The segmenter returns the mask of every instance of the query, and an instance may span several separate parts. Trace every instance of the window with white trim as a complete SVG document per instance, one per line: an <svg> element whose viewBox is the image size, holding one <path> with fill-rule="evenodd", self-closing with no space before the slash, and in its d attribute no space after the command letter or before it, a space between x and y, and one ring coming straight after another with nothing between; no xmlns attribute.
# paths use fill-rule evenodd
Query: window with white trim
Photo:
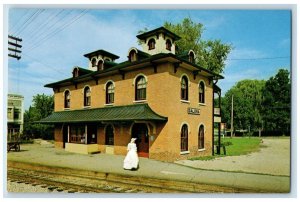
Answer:
<svg viewBox="0 0 300 202"><path fill-rule="evenodd" d="M91 106L91 91L89 87L88 86L84 88L84 106Z"/></svg>
<svg viewBox="0 0 300 202"><path fill-rule="evenodd" d="M106 85L106 104L110 104L114 103L114 87L113 82L108 82Z"/></svg>
<svg viewBox="0 0 300 202"><path fill-rule="evenodd" d="M155 39L151 38L148 42L148 46L149 50L155 49Z"/></svg>
<svg viewBox="0 0 300 202"><path fill-rule="evenodd" d="M186 100L187 102L188 98L188 80L186 76L183 76L181 79L181 100Z"/></svg>
<svg viewBox="0 0 300 202"><path fill-rule="evenodd" d="M199 84L199 103L205 103L205 85L203 81L202 80Z"/></svg>
<svg viewBox="0 0 300 202"><path fill-rule="evenodd" d="M199 128L198 135L198 149L204 149L204 125L201 124Z"/></svg>
<svg viewBox="0 0 300 202"><path fill-rule="evenodd" d="M65 91L64 100L64 108L70 108L70 91L68 90Z"/></svg>
<svg viewBox="0 0 300 202"><path fill-rule="evenodd" d="M135 99L136 101L141 100L146 100L146 90L147 84L146 80L144 76L140 76L138 77L137 78L135 84Z"/></svg>
<svg viewBox="0 0 300 202"><path fill-rule="evenodd" d="M186 124L184 124L181 129L181 152L188 151L188 125Z"/></svg>

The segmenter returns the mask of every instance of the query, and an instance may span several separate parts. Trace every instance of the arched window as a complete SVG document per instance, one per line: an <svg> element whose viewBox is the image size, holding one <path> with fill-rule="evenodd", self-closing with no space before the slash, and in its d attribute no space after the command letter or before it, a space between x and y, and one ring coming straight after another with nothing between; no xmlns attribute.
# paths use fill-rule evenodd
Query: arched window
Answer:
<svg viewBox="0 0 300 202"><path fill-rule="evenodd" d="M204 149L204 126L202 125L200 125L198 135L198 149Z"/></svg>
<svg viewBox="0 0 300 202"><path fill-rule="evenodd" d="M205 103L205 85L203 81L202 80L199 84L199 103Z"/></svg>
<svg viewBox="0 0 300 202"><path fill-rule="evenodd" d="M89 86L85 87L84 92L84 106L90 106L91 104L91 92L89 87L87 87Z"/></svg>
<svg viewBox="0 0 300 202"><path fill-rule="evenodd" d="M155 40L153 38L149 40L148 43L149 50L155 49Z"/></svg>
<svg viewBox="0 0 300 202"><path fill-rule="evenodd" d="M193 52L191 51L190 50L189 57L189 62L194 63L195 63L195 56Z"/></svg>
<svg viewBox="0 0 300 202"><path fill-rule="evenodd" d="M78 68L74 68L73 73L73 77L78 77L79 76L79 72Z"/></svg>
<svg viewBox="0 0 300 202"><path fill-rule="evenodd" d="M172 44L170 39L167 39L166 42L166 49L170 51L171 51Z"/></svg>
<svg viewBox="0 0 300 202"><path fill-rule="evenodd" d="M106 104L109 104L114 103L114 87L113 82L108 82L106 85Z"/></svg>
<svg viewBox="0 0 300 202"><path fill-rule="evenodd" d="M133 62L137 60L137 55L135 51L136 50L131 50L129 54L129 58L130 62Z"/></svg>
<svg viewBox="0 0 300 202"><path fill-rule="evenodd" d="M99 70L103 70L104 68L104 64L103 60L99 60L97 67L98 72Z"/></svg>
<svg viewBox="0 0 300 202"><path fill-rule="evenodd" d="M147 86L146 80L144 76L140 76L136 79L135 84L135 100L146 100L146 84Z"/></svg>
<svg viewBox="0 0 300 202"><path fill-rule="evenodd" d="M92 67L95 67L96 65L96 59L94 57L91 62L92 63Z"/></svg>
<svg viewBox="0 0 300 202"><path fill-rule="evenodd" d="M114 145L114 131L112 125L107 125L107 126L105 130L105 145Z"/></svg>
<svg viewBox="0 0 300 202"><path fill-rule="evenodd" d="M70 108L70 91L68 90L65 91L64 100L64 108Z"/></svg>
<svg viewBox="0 0 300 202"><path fill-rule="evenodd" d="M181 100L188 100L188 80L186 76L183 76L181 80Z"/></svg>
<svg viewBox="0 0 300 202"><path fill-rule="evenodd" d="M188 128L187 124L184 124L181 129L181 152L184 151L188 151Z"/></svg>

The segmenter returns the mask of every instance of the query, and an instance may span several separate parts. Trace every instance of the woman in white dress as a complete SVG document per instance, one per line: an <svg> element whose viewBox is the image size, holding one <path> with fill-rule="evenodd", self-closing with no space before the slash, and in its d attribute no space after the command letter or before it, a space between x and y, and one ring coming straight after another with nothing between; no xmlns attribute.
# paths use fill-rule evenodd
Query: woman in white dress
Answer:
<svg viewBox="0 0 300 202"><path fill-rule="evenodd" d="M137 153L137 147L135 143L136 138L132 138L130 143L128 145L127 150L128 152L124 160L124 163L123 168L128 170L137 169L139 161Z"/></svg>

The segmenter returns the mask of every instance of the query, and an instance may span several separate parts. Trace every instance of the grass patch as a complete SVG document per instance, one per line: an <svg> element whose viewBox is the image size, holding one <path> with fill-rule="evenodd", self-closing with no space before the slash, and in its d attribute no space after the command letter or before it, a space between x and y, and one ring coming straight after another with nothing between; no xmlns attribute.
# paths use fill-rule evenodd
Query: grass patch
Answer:
<svg viewBox="0 0 300 202"><path fill-rule="evenodd" d="M197 160L206 161L213 160L216 158L228 156L234 156L245 155L250 153L259 151L262 147L261 142L261 138L255 137L237 137L229 138L231 137L226 137L221 139L221 145L225 145L226 149L226 155L224 155L222 146L221 149L221 154L219 155L216 154L216 148L215 151L215 155L213 156L204 156L194 157L187 159L193 161Z"/></svg>
<svg viewBox="0 0 300 202"><path fill-rule="evenodd" d="M250 137L234 137L232 138L226 137L223 139L222 137L222 143L223 143L227 144L226 149L226 156L235 156L244 155L250 153L259 151L260 148L261 138L254 137L248 138ZM223 153L223 151L221 148L221 153Z"/></svg>

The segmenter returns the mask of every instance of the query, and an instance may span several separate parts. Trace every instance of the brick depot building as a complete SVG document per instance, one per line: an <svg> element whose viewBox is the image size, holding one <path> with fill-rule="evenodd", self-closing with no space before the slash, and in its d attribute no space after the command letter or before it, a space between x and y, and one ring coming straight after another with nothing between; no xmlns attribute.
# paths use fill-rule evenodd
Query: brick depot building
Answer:
<svg viewBox="0 0 300 202"><path fill-rule="evenodd" d="M83 55L89 59L89 68L85 69L78 67L73 68L72 77L67 79L45 85L45 87L53 88L55 101L55 112L40 123L55 124L55 146L63 148L67 151L87 154L99 152L112 154L127 155L127 145L132 137L136 137L139 156L165 161L173 161L179 159L184 159L194 156L205 156L213 154L213 136L214 114L215 109L213 105L214 93L221 91L214 83L223 77L196 65L195 60L195 53L191 50L181 55L175 54L175 43L180 37L161 26L156 29L136 36L141 41L142 51L136 48L129 48L127 55L129 60L119 63L114 62L120 57L104 50L99 50Z"/></svg>

